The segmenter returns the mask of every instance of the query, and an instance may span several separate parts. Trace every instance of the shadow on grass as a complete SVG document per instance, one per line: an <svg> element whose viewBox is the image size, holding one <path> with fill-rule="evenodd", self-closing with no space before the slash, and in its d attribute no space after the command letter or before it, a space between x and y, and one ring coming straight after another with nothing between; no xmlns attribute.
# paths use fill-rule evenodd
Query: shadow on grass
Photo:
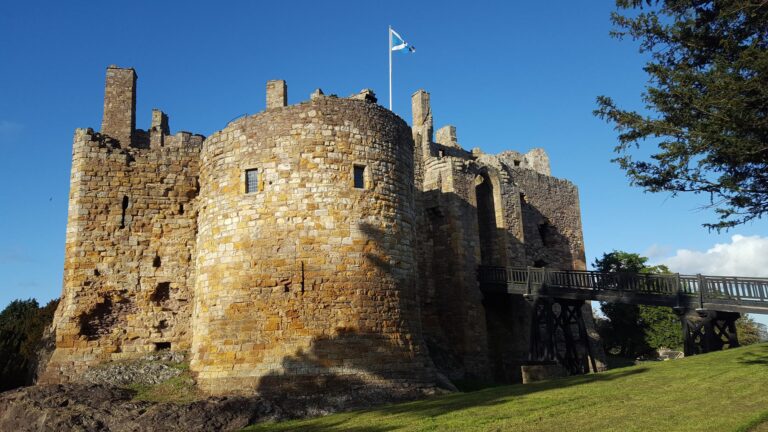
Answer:
<svg viewBox="0 0 768 432"><path fill-rule="evenodd" d="M496 406L506 403L515 398L533 394L538 392L597 382L611 381L646 372L649 368L643 367L612 373L603 373L577 376L523 385L522 384L499 387L494 387L469 393L459 393L431 399L386 406L365 411L368 413L374 413L385 416L392 416L405 415L423 419L439 416L453 412L471 408ZM332 431L381 432L392 430L398 427L381 425L360 427L345 425L348 420L357 416L358 412L352 411L340 415L331 422L323 421L319 423L315 422L309 425L292 424L281 427L280 423L267 426L266 430L315 431L328 432Z"/></svg>
<svg viewBox="0 0 768 432"><path fill-rule="evenodd" d="M399 429L399 426L387 426L383 425L379 426L353 426L345 425L347 418L346 417L337 421L329 422L325 422L322 424L315 424L304 426L300 426L292 425L292 427L282 428L277 423L274 429L269 428L266 430L286 431L317 432L337 432L341 431L348 432L385 432ZM252 429L246 429L247 431Z"/></svg>
<svg viewBox="0 0 768 432"><path fill-rule="evenodd" d="M635 359L622 357L613 355L606 354L606 362L609 370L613 370L628 367L636 366Z"/></svg>
<svg viewBox="0 0 768 432"><path fill-rule="evenodd" d="M764 344L754 349L753 352L749 352L737 358L737 360L739 363L751 365L761 365L768 366L768 345Z"/></svg>
<svg viewBox="0 0 768 432"><path fill-rule="evenodd" d="M438 416L453 411L480 406L492 406L502 404L516 397L520 397L543 391L566 388L572 386L604 381L611 381L646 372L648 368L642 367L638 368L609 374L595 374L575 376L522 385L523 384L490 388L469 393L459 393L440 398L403 404L382 408L377 411L387 414L401 414L408 413L423 417Z"/></svg>

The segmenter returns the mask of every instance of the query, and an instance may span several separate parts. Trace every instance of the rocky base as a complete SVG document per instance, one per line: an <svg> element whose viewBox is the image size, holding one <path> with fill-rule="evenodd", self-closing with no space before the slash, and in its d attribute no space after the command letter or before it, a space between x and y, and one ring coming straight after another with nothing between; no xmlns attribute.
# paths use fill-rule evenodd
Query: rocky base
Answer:
<svg viewBox="0 0 768 432"><path fill-rule="evenodd" d="M18 432L75 430L86 432L236 431L248 425L262 421L315 416L346 410L385 403L422 398L438 391L422 389L387 394L376 392L351 397L331 396L295 396L288 394L275 400L268 400L260 396L240 397L213 397L185 404L169 403L157 403L132 400L134 392L130 390L98 384L63 384L26 387L0 394L0 430Z"/></svg>
<svg viewBox="0 0 768 432"><path fill-rule="evenodd" d="M104 431L117 432L182 431L224 431L237 430L257 421L282 417L281 410L269 402L257 397L231 397L211 398L186 404L140 402L132 401L133 392L120 388L91 384L64 384L26 387L0 394L0 430L20 432L31 431L63 431L74 430L88 432Z"/></svg>
<svg viewBox="0 0 768 432"><path fill-rule="evenodd" d="M185 353L181 352L162 351L147 355L137 360L124 362L111 362L90 368L81 376L84 383L124 386L135 384L142 384L151 385L160 383L181 374L182 369L171 366L173 364L180 364L185 361Z"/></svg>

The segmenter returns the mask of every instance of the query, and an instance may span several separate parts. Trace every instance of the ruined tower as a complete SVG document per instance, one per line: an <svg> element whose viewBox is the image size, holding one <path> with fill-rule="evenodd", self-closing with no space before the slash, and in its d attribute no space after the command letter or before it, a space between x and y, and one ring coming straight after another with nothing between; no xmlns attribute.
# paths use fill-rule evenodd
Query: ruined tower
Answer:
<svg viewBox="0 0 768 432"><path fill-rule="evenodd" d="M150 131L136 130L135 125L136 74L133 70L110 66L107 71L102 132L78 128L74 135L62 298L54 319L56 349L40 381L57 382L77 379L85 368L106 361L130 358L159 349L189 350L191 343L190 317L192 310L194 270L191 264L194 253L196 218L195 200L198 188L199 154L203 137L185 132L170 135L165 114L156 109L152 116L153 127Z"/></svg>
<svg viewBox="0 0 768 432"><path fill-rule="evenodd" d="M548 157L542 149L534 149L525 154L509 151L496 155L484 154L478 147L469 152L459 144L456 127L448 125L438 129L433 139L433 114L428 93L420 89L412 95L413 134L416 145L416 168L419 284L424 337L438 369L453 379L469 378L505 382L520 382L520 367L527 361L532 318L532 303L522 297L499 293L482 293L478 290L477 273L479 266L529 266L584 270L585 264L578 191L571 182L551 176ZM584 315L591 318L591 310L587 304Z"/></svg>

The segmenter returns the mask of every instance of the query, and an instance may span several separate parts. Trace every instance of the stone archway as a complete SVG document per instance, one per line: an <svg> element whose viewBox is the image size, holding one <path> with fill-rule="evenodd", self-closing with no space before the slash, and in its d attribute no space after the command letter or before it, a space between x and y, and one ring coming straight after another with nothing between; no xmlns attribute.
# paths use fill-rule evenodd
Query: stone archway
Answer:
<svg viewBox="0 0 768 432"><path fill-rule="evenodd" d="M480 250L480 264L502 266L507 265L506 261L503 220L501 205L501 199L498 181L493 181L488 173L482 173L475 178L475 189Z"/></svg>

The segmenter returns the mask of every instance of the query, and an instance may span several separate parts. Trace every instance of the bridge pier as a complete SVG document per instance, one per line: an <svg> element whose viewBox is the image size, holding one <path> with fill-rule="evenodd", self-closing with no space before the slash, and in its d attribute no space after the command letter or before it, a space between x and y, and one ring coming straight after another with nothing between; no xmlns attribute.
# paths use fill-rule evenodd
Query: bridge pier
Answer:
<svg viewBox="0 0 768 432"><path fill-rule="evenodd" d="M688 356L722 350L726 347L730 348L739 347L738 337L735 322L742 315L737 312L729 312L701 309L692 310L675 308L680 318L682 327L684 343L684 355Z"/></svg>
<svg viewBox="0 0 768 432"><path fill-rule="evenodd" d="M536 297L533 302L531 326L531 334L529 342L529 362L533 364L559 364L571 375L582 374L597 371L597 366L591 351L589 338L586 329L582 314L583 300L574 300L545 297Z"/></svg>

